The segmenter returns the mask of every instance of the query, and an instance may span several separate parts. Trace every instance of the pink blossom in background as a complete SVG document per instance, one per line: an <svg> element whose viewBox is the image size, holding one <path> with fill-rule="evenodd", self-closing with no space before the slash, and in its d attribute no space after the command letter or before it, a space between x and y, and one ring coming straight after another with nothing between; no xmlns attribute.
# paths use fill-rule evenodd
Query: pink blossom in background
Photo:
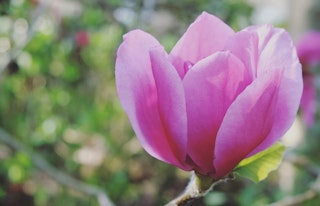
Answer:
<svg viewBox="0 0 320 206"><path fill-rule="evenodd" d="M277 141L287 130L294 121L300 101L302 90L302 72L295 48L289 35L282 29L275 28L270 25L252 26L236 32L215 16L203 12L188 28L169 54L153 36L141 30L134 30L124 35L124 39L117 52L116 67L116 85L121 103L128 116L136 135L144 148L149 154L158 159L176 166L187 171L194 170L200 174L218 178L225 176L242 160L267 148Z"/></svg>
<svg viewBox="0 0 320 206"><path fill-rule="evenodd" d="M311 71L313 67L320 64L320 32L312 31L314 32L309 32L304 35L300 40L297 45L297 50L298 56L302 64L303 72L303 78L304 84L302 97L301 102L302 116L304 121L307 126L311 126L314 124L316 111L317 107L317 97L316 93L317 93L315 85L315 78Z"/></svg>
<svg viewBox="0 0 320 206"><path fill-rule="evenodd" d="M82 47L88 46L90 42L90 40L89 33L87 31L81 30L82 31L78 31L75 35L75 43L76 41L77 46Z"/></svg>

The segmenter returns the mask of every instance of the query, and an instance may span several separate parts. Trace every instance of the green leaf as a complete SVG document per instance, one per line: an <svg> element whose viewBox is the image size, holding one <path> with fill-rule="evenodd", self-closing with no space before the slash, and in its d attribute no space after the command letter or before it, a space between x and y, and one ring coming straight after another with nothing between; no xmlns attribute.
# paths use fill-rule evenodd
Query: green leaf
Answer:
<svg viewBox="0 0 320 206"><path fill-rule="evenodd" d="M264 180L268 175L273 170L277 169L282 159L284 151L285 151L285 146L279 143L275 143L273 146L267 149L241 161L234 170L234 172L240 175L252 180L252 181L257 182Z"/></svg>

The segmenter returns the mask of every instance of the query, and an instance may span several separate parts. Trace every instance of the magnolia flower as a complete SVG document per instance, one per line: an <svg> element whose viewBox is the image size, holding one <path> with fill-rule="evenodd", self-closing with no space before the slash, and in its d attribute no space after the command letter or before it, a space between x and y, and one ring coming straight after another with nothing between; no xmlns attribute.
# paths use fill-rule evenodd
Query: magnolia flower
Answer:
<svg viewBox="0 0 320 206"><path fill-rule="evenodd" d="M295 48L289 35L282 29L275 28L270 25L252 26L235 33L231 28L215 16L203 12L190 26L169 54L153 36L141 30L134 30L126 34L117 54L115 75L117 89L121 103L128 116L137 137L144 148L149 154L158 159L187 171L195 170L196 173L214 178L220 178L228 174L240 161L257 153L267 148L276 142L287 130L293 122L298 108L302 91L302 72Z"/></svg>
<svg viewBox="0 0 320 206"><path fill-rule="evenodd" d="M302 64L303 74L303 78L304 84L302 97L301 102L302 116L304 121L307 126L311 126L314 124L314 120L317 106L316 93L317 93L315 85L315 80L314 76L311 71L316 65L320 65L320 32L314 32L310 32L305 34L300 40L297 45L297 51L299 59Z"/></svg>

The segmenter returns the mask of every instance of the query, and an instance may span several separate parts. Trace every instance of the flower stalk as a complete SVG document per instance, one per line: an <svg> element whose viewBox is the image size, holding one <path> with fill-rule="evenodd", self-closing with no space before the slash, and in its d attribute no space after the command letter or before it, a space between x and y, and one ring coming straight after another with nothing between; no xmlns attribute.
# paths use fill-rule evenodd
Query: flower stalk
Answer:
<svg viewBox="0 0 320 206"><path fill-rule="evenodd" d="M231 173L226 176L222 178L216 179L210 178L212 177L202 175L195 172L192 172L189 183L183 193L182 193L177 197L165 205L166 206L183 206L188 204L188 203L205 196L208 192L212 190L213 187L219 183L234 179L234 175Z"/></svg>

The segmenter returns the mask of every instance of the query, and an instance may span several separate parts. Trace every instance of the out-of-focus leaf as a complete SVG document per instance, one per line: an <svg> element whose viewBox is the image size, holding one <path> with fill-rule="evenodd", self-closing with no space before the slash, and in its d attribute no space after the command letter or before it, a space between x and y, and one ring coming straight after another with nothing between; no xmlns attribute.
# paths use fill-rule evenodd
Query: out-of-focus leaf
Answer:
<svg viewBox="0 0 320 206"><path fill-rule="evenodd" d="M268 175L273 170L277 169L282 159L284 151L285 151L285 146L279 143L276 143L271 147L267 149L241 161L235 169L234 171L238 174L252 180L252 181L257 182L264 180Z"/></svg>

